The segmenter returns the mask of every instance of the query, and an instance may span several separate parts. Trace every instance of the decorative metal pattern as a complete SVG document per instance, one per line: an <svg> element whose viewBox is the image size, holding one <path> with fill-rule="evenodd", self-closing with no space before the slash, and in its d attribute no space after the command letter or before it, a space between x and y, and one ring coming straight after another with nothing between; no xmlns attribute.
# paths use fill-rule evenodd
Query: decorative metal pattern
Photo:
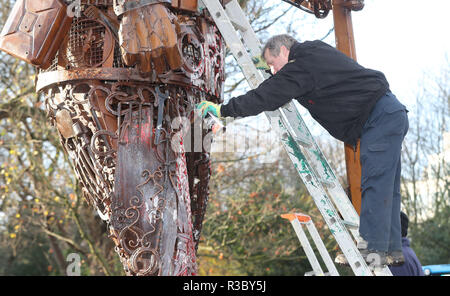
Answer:
<svg viewBox="0 0 450 296"><path fill-rule="evenodd" d="M185 33L179 40L179 46L181 49L183 61L183 65L182 69L186 75L192 79L196 79L200 78L203 74L204 70L204 55L203 48L200 42L195 35L189 33Z"/></svg>
<svg viewBox="0 0 450 296"><path fill-rule="evenodd" d="M112 53L114 48L113 37L110 31L106 30L106 26L99 20L89 19L85 18L79 20L72 24L69 40L60 51L61 58L64 58L68 68L77 68L96 67L101 66Z"/></svg>
<svg viewBox="0 0 450 296"><path fill-rule="evenodd" d="M113 39L108 27L99 20L90 19L83 15L74 19L70 34L61 48L52 67L38 75L39 89L45 93L48 116L59 132L61 143L71 160L85 199L108 225L109 235L128 275L196 275L196 253L209 194L208 185L211 173L208 153L204 149L192 152L186 148L181 130L187 126L172 127L173 119L181 117L189 118L184 124L191 125L194 105L202 100L222 101L224 73L224 44L215 26L204 16L192 14L187 15L177 14L180 29L178 41L184 64L180 69L168 71L160 75L141 76L135 67L125 67L117 42ZM112 12L112 1L82 1L82 10L93 4L105 12ZM159 142L155 144L156 128L161 107L163 116ZM169 97L163 104L156 88L169 92ZM178 150L171 149L174 140L179 141ZM204 135L210 131L203 130Z"/></svg>
<svg viewBox="0 0 450 296"><path fill-rule="evenodd" d="M281 0L288 3L308 13L314 14L317 18L325 18L328 14L329 12L332 8L331 0Z"/></svg>

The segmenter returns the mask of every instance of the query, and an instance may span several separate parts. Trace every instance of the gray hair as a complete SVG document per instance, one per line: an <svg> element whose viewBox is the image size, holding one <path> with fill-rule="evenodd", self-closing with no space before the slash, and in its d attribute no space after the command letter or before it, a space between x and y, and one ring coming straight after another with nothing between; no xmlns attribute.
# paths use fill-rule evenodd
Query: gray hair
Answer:
<svg viewBox="0 0 450 296"><path fill-rule="evenodd" d="M289 51L292 46L297 40L291 36L287 34L283 34L279 35L276 35L271 37L266 43L264 47L262 53L264 59L265 50L269 50L270 54L275 57L277 57L280 53L280 49L283 44Z"/></svg>

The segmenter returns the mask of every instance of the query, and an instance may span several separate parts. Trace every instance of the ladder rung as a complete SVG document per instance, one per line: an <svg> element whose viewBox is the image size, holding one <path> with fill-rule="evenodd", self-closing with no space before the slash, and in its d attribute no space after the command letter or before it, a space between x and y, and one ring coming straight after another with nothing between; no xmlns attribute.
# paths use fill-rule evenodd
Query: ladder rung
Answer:
<svg viewBox="0 0 450 296"><path fill-rule="evenodd" d="M304 139L300 137L296 136L293 137L296 142L301 145L307 148L313 147L312 146L313 144L311 142Z"/></svg>
<svg viewBox="0 0 450 296"><path fill-rule="evenodd" d="M235 19L231 19L230 17L230 20L233 25L236 29L241 31L243 32L247 31L247 27L246 29L245 25L239 23L239 21Z"/></svg>
<svg viewBox="0 0 450 296"><path fill-rule="evenodd" d="M313 144L309 141L297 136L298 135L291 135L294 140L295 141L300 145L305 147L306 148L310 148ZM289 133L287 132L286 132L282 134L282 139L285 141L287 141L289 137Z"/></svg>
<svg viewBox="0 0 450 296"><path fill-rule="evenodd" d="M321 179L320 181L324 187L330 188L334 188L336 186L334 182L326 181L328 180Z"/></svg>
<svg viewBox="0 0 450 296"><path fill-rule="evenodd" d="M343 220L342 219L342 223L350 229L358 229L359 227L359 225L355 223L349 221Z"/></svg>

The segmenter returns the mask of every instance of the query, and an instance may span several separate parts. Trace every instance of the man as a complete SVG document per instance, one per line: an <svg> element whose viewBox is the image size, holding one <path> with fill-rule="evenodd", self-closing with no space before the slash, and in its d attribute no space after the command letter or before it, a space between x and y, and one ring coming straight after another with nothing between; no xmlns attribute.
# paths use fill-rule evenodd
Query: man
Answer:
<svg viewBox="0 0 450 296"><path fill-rule="evenodd" d="M405 258L403 264L398 266L391 266L389 267L391 271L394 276L424 276L424 273L421 264L414 251L410 246L410 242L407 237L409 220L407 216L404 212L401 212L401 224L402 246L403 253Z"/></svg>
<svg viewBox="0 0 450 296"><path fill-rule="evenodd" d="M365 241L357 246L365 259L371 252L380 255L380 264L398 264L402 262L400 223L400 152L403 139L408 129L407 110L389 90L389 85L383 73L363 67L334 48L321 41L308 41L300 44L292 37L286 34L274 36L269 39L263 50L263 56L274 75L266 80L257 88L230 100L226 105L218 105L204 100L197 106L205 117L208 111L219 117L242 117L256 115L263 111L273 111L295 98L302 105L309 110L310 114L334 137L355 147L360 138L362 175L362 203L359 232Z"/></svg>

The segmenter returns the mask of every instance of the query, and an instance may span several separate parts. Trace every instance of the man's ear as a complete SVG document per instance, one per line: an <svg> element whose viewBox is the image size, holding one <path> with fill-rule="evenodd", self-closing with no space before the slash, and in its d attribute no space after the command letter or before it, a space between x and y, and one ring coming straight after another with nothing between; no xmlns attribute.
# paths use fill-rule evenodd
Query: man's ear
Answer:
<svg viewBox="0 0 450 296"><path fill-rule="evenodd" d="M287 49L287 47L283 45L281 45L280 48L280 53L284 54L282 55L288 57L289 55L289 49Z"/></svg>

